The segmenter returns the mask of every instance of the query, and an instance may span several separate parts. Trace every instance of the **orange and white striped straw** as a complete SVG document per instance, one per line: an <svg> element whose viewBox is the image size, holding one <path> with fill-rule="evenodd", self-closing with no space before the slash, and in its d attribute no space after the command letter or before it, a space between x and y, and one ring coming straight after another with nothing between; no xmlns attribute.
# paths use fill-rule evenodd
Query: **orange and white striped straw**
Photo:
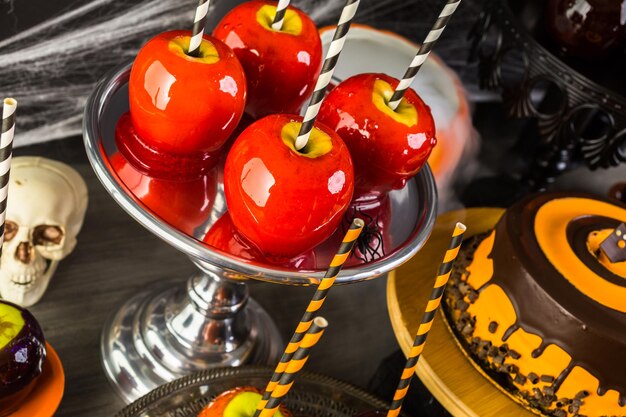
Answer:
<svg viewBox="0 0 626 417"><path fill-rule="evenodd" d="M416 336L391 404L387 417L397 417L400 413L403 401L407 393L411 380L414 375L417 364L425 345L426 340L439 306L454 263L456 259L467 227L461 223L457 223L455 227L449 247L439 268L438 274L421 322L418 328Z"/></svg>
<svg viewBox="0 0 626 417"><path fill-rule="evenodd" d="M356 242L364 226L363 220L355 218L345 235L342 242L327 271L324 277L321 281L295 331L279 362L263 396L263 399L254 417L258 417L258 413L269 399L273 390L279 382L282 375L297 349L302 339L311 325L314 315L322 306L326 298L328 292L334 283L336 278L349 257Z"/></svg>
<svg viewBox="0 0 626 417"><path fill-rule="evenodd" d="M271 396L267 402L261 401L255 415L258 413L259 417L273 417L280 405L283 399L287 394L293 385L296 375L303 367L309 358L311 349L315 346L320 339L328 325L327 320L322 317L316 317L312 322L308 330L304 336L292 358L282 375L278 383L271 392Z"/></svg>

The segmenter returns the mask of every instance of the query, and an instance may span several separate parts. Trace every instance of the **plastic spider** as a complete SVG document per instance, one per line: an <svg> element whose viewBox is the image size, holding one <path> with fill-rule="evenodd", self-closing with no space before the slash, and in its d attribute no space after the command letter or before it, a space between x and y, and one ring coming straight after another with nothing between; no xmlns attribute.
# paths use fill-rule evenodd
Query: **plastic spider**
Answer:
<svg viewBox="0 0 626 417"><path fill-rule="evenodd" d="M369 262L383 257L385 253L383 236L378 225L379 216L373 217L361 210L353 207L345 214L342 226L343 231L345 234L355 217L361 218L366 223L356 243L356 250L353 251L353 255L359 260L363 262Z"/></svg>

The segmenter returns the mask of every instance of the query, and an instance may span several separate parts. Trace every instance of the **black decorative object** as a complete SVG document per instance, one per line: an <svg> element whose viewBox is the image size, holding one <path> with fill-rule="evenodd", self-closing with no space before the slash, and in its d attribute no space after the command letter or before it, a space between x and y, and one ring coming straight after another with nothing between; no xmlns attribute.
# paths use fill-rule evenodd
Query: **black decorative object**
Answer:
<svg viewBox="0 0 626 417"><path fill-rule="evenodd" d="M501 89L504 107L510 117L536 119L536 142L530 145L527 131L517 148L534 148L534 155L527 155L534 161L524 179L529 188L542 189L561 173L576 163L583 162L591 169L615 167L626 159L626 54L621 50L608 60L591 62L558 56L558 48L548 34L545 19L545 2L541 0L516 1L512 0L488 0L479 20L470 33L472 44L470 60L478 59L481 89Z"/></svg>

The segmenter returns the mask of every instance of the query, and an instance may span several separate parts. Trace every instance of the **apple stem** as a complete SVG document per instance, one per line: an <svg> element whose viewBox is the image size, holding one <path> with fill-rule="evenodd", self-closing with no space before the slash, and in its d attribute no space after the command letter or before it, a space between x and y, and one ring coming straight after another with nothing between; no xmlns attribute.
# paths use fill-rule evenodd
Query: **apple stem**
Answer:
<svg viewBox="0 0 626 417"><path fill-rule="evenodd" d="M360 0L347 0L343 9L332 40L326 55L323 66L307 108L298 136L295 142L295 147L298 151L304 148L308 141L328 85L330 82L340 54L343 48L348 31L355 14L359 6Z"/></svg>
<svg viewBox="0 0 626 417"><path fill-rule="evenodd" d="M397 86L388 104L391 109L395 111L403 98L405 93L410 87L414 80L418 72L430 53L446 26L452 15L462 0L448 0L435 23L428 34L406 71L402 79Z"/></svg>
<svg viewBox="0 0 626 417"><path fill-rule="evenodd" d="M13 142L15 126L15 112L17 105L17 101L12 98L5 98L3 102L2 113L2 119L0 141L0 205L2 208L0 211L0 255L1 257L4 240L5 219L8 193L8 187L11 163Z"/></svg>
<svg viewBox="0 0 626 417"><path fill-rule="evenodd" d="M198 57L206 23L210 0L199 0L195 15L193 28L188 51L187 54L193 57Z"/></svg>
<svg viewBox="0 0 626 417"><path fill-rule="evenodd" d="M277 6L276 13L273 22L271 26L274 31L281 31L284 21L285 14L291 0L279 0Z"/></svg>

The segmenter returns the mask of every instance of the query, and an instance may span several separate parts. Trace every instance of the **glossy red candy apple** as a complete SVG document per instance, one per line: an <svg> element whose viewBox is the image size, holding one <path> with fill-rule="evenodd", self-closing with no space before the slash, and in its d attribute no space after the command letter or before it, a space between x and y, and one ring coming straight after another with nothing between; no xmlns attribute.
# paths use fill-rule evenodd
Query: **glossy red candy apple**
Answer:
<svg viewBox="0 0 626 417"><path fill-rule="evenodd" d="M294 145L301 123L301 117L288 115L271 115L255 122L245 130L234 143L227 158L224 171L224 184L226 200L233 223L241 234L260 249L266 257L291 258L312 248L327 239L339 225L352 197L354 176L352 163L347 147L335 132L320 124L316 125L306 146L300 151L296 151Z"/></svg>
<svg viewBox="0 0 626 417"><path fill-rule="evenodd" d="M383 74L359 74L344 81L331 91L322 104L318 120L336 131L349 148L355 167L355 198L367 195L380 195L403 187L407 181L417 173L426 161L436 143L434 121L429 108L413 90L409 88L396 111L392 110L387 104L399 80Z"/></svg>
<svg viewBox="0 0 626 417"><path fill-rule="evenodd" d="M198 417L253 417L257 407L262 398L262 393L258 388L250 386L243 386L228 390L220 394L211 401L198 415ZM292 412L283 404L280 405L272 417L292 417Z"/></svg>
<svg viewBox="0 0 626 417"><path fill-rule="evenodd" d="M180 166L175 168L183 168L188 158L209 162L235 129L243 113L246 95L246 82L242 67L233 52L221 41L205 35L201 44L198 57L192 57L186 54L191 36L189 31L169 31L156 36L143 46L133 64L130 75L129 90L130 112L134 129L141 142L133 141L125 146L127 153L147 165L162 163L162 154L175 160L180 157ZM165 161L171 165L176 163Z"/></svg>
<svg viewBox="0 0 626 417"><path fill-rule="evenodd" d="M280 113L289 113L298 114L303 104L312 93L321 68L322 58L322 50L320 38L316 26L308 16L297 8L290 6L287 10L282 28L279 32L271 28L276 8L276 2L256 0L241 4L230 11L215 28L213 35L228 45L235 53L243 65L248 84L248 96L246 111L255 119L269 114Z"/></svg>
<svg viewBox="0 0 626 417"><path fill-rule="evenodd" d="M309 251L290 259L268 259L252 244L240 234L232 222L229 211L227 211L213 224L203 239L204 243L214 248L242 259L255 261L261 263L275 263L286 268L302 270L312 270L316 269L316 253Z"/></svg>
<svg viewBox="0 0 626 417"><path fill-rule="evenodd" d="M193 236L195 229L205 223L210 216L215 198L217 186L216 175L213 169L197 179L182 181L175 181L151 177L139 171L117 151L109 158L112 169L131 192L155 214L172 226L185 233Z"/></svg>

